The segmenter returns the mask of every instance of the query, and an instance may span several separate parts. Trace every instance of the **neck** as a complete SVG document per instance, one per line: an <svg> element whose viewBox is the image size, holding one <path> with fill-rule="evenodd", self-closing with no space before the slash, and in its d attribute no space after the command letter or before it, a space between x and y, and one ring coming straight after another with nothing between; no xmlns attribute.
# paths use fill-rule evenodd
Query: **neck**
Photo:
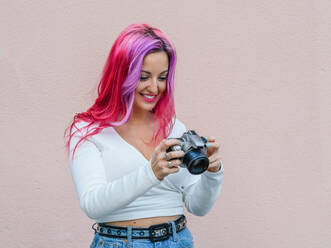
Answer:
<svg viewBox="0 0 331 248"><path fill-rule="evenodd" d="M141 111L133 110L131 117L128 122L129 125L140 126L147 126L151 125L152 122L153 124L153 119L154 115L152 112L148 111Z"/></svg>

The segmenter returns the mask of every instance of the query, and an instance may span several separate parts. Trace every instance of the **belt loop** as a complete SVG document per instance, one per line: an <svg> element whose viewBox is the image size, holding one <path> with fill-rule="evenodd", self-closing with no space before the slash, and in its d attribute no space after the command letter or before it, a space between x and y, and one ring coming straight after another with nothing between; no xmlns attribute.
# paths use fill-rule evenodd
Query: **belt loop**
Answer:
<svg viewBox="0 0 331 248"><path fill-rule="evenodd" d="M130 248L132 247L132 226L127 226L127 240L128 238L127 243L127 247Z"/></svg>
<svg viewBox="0 0 331 248"><path fill-rule="evenodd" d="M178 239L177 236L176 228L175 221L171 221L172 228L173 238L176 243Z"/></svg>

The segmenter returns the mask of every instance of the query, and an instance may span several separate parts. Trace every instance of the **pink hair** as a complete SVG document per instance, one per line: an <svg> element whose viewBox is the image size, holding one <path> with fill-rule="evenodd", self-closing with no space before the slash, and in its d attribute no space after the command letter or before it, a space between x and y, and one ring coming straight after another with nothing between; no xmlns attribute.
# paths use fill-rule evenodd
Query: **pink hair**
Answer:
<svg viewBox="0 0 331 248"><path fill-rule="evenodd" d="M73 156L79 143L84 140L89 136L99 133L103 128L111 126L119 126L125 124L131 118L135 89L139 82L144 58L148 53L160 51L164 51L168 54L169 64L166 91L165 91L153 110L154 114L152 143L153 140L158 145L161 140L167 137L170 133L174 124L174 118L176 117L174 103L174 80L176 60L176 51L174 46L159 29L150 26L146 24L131 24L123 30L117 38L111 49L103 70L100 82L98 86L98 96L93 105L85 112L75 114L72 124L65 130L65 134L70 127L70 134L69 139L65 144L69 156L71 139L76 132L82 130L76 127L76 122L83 121L90 123L86 126L82 128L87 128L96 123L97 127L91 132L81 138L74 147ZM73 134L72 131L74 125L77 130ZM156 130L157 121L160 127Z"/></svg>

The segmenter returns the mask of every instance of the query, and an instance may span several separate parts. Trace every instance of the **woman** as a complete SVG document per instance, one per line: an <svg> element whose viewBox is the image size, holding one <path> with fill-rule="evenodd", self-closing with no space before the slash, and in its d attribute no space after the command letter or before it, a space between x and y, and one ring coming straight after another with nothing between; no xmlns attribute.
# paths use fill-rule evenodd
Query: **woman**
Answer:
<svg viewBox="0 0 331 248"><path fill-rule="evenodd" d="M158 28L153 28L146 24L132 24L122 31L112 47L104 69L98 89L98 96L94 104L85 112L76 114L70 128L70 137L67 144L71 172L82 210L92 219L96 221L92 227L94 231L94 238L90 247L151 247L170 247L193 247L193 237L187 226L183 208L183 202L190 213L199 216L205 215L212 207L220 193L224 172L219 153L219 144L212 138L208 136L208 149L206 155L210 162L207 171L199 175L192 175L186 168L180 167L180 160L184 155L183 151L165 152L169 147L178 144L178 138L187 130L184 124L176 118L174 106L174 78L176 59L175 47Z"/></svg>

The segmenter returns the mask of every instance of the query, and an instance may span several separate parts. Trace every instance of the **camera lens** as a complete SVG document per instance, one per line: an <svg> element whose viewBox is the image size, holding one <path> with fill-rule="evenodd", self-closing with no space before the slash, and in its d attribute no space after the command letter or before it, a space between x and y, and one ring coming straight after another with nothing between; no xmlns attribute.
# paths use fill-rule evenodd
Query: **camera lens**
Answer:
<svg viewBox="0 0 331 248"><path fill-rule="evenodd" d="M183 162L187 165L187 169L188 169L190 173L195 174L200 174L202 173L208 168L209 164L209 159L199 150L192 150L188 152L184 155Z"/></svg>

